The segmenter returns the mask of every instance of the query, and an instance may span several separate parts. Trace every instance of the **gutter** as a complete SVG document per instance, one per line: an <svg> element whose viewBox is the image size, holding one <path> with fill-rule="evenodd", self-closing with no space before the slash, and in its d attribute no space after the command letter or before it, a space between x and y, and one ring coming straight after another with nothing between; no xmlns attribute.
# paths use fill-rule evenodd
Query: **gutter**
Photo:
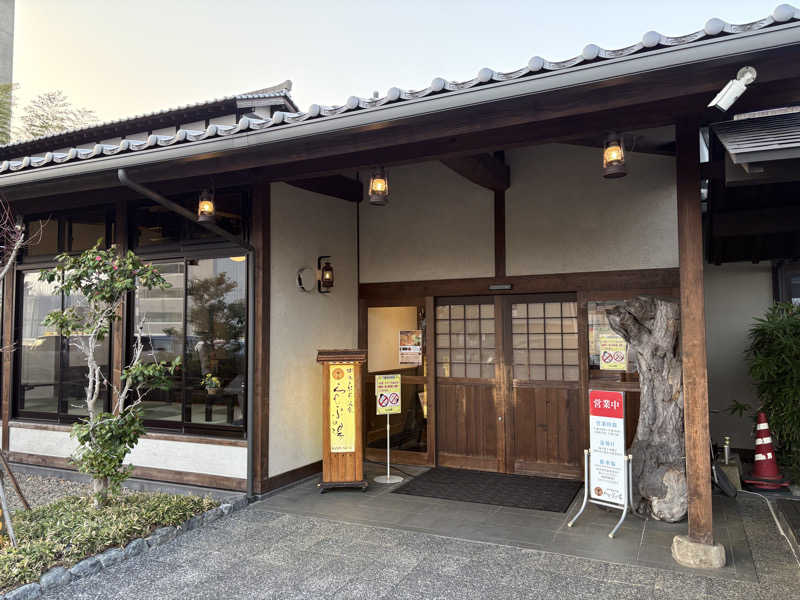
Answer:
<svg viewBox="0 0 800 600"><path fill-rule="evenodd" d="M385 106L344 112L338 115L308 119L302 122L279 125L265 129L181 144L71 162L65 164L30 168L0 176L0 189L73 176L93 176L116 168L138 167L175 161L195 160L205 156L218 158L224 154L240 151L271 150L270 146L296 139L370 127L377 123L397 121L444 111L453 110L599 82L605 80L655 71L789 46L797 46L800 23L792 22L763 29L679 45L547 72L520 79L512 79L390 104ZM105 187L99 181L95 187Z"/></svg>
<svg viewBox="0 0 800 600"><path fill-rule="evenodd" d="M254 288L254 272L255 263L253 246L228 232L214 223L198 221L196 215L192 212L152 190L130 179L124 169L118 169L117 174L120 183L175 213L227 240L246 251L247 259L247 304L248 326L247 349L246 428L247 450L246 485L248 499L254 497L254 486L253 467L254 463L253 420L254 405L253 396L254 338L255 304L252 297L252 292Z"/></svg>

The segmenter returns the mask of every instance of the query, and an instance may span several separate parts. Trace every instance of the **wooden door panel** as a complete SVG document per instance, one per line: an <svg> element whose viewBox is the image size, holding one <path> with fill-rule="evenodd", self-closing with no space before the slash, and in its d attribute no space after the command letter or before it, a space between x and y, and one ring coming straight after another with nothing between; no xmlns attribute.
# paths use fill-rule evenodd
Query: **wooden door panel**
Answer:
<svg viewBox="0 0 800 600"><path fill-rule="evenodd" d="M440 465L497 471L497 432L494 388L493 384L444 383L440 381L437 385L436 393L438 416L438 461Z"/></svg>
<svg viewBox="0 0 800 600"><path fill-rule="evenodd" d="M514 386L512 399L513 422L512 427L514 472L543 473L566 476L574 476L580 473L582 468L583 429L580 418L579 389L566 387Z"/></svg>

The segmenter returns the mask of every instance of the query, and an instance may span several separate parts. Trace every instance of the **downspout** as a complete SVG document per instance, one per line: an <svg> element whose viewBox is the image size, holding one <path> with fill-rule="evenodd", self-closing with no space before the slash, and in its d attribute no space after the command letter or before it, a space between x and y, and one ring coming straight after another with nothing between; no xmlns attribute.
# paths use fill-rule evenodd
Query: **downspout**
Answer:
<svg viewBox="0 0 800 600"><path fill-rule="evenodd" d="M247 363L247 405L246 428L247 450L246 487L248 500L254 496L253 468L254 460L253 454L254 450L252 425L253 421L253 379L254 357L253 349L254 329L254 317L255 313L252 295L254 287L254 250L253 246L212 222L199 222L195 214L151 189L131 180L124 169L117 169L117 175L120 183L154 202L221 237L245 250L247 254L247 278L248 292L247 296L248 308Z"/></svg>

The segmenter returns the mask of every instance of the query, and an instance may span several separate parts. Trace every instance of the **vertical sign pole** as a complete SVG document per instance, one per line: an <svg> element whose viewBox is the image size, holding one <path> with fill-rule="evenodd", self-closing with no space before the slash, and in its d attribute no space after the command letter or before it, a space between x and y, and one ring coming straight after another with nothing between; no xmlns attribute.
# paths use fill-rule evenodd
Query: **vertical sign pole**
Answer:
<svg viewBox="0 0 800 600"><path fill-rule="evenodd" d="M386 452L387 464L387 470L386 475L387 481L391 479L390 470L390 416L388 413L386 416L387 448Z"/></svg>

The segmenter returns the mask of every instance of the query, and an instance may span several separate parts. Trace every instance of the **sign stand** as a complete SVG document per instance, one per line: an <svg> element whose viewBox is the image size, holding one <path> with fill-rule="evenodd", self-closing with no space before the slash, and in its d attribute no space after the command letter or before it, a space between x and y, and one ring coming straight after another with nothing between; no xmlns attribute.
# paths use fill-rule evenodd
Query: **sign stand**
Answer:
<svg viewBox="0 0 800 600"><path fill-rule="evenodd" d="M374 481L378 483L391 484L398 483L403 481L403 477L396 475L390 475L390 414L386 414L386 430L387 440L386 455L387 459L386 468L386 476L382 475L374 477Z"/></svg>
<svg viewBox="0 0 800 600"><path fill-rule="evenodd" d="M401 375L397 374L390 374L388 375L376 375L375 380L377 405L376 414L386 414L386 475L375 476L374 481L378 483L389 484L399 483L403 481L403 477L390 474L390 455L391 437L390 420L391 414L397 414L401 413Z"/></svg>
<svg viewBox="0 0 800 600"><path fill-rule="evenodd" d="M632 455L625 453L624 392L590 390L590 449L584 449L584 498L580 509L567 525L571 528L585 510L589 502L609 508L622 510L622 516L608 535L612 540L626 518L629 508L634 511L632 488Z"/></svg>

